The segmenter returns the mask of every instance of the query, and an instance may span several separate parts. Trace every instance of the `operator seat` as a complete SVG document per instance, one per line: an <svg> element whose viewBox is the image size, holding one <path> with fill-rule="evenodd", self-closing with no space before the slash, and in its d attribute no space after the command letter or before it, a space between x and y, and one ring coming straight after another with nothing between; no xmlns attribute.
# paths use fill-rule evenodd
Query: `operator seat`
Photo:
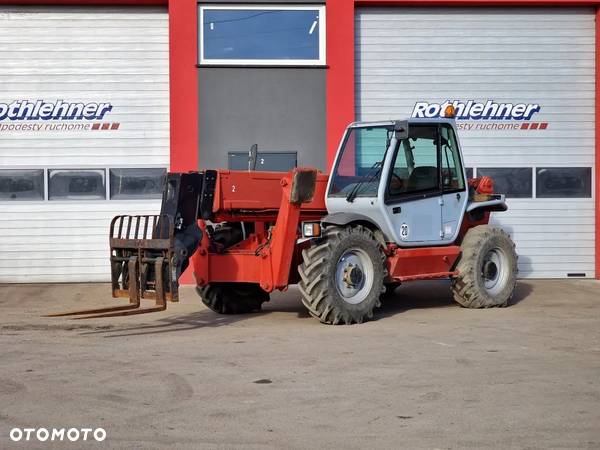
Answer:
<svg viewBox="0 0 600 450"><path fill-rule="evenodd" d="M407 192L434 189L438 187L438 171L437 167L429 166L421 166L419 167L415 167L409 177L407 185Z"/></svg>

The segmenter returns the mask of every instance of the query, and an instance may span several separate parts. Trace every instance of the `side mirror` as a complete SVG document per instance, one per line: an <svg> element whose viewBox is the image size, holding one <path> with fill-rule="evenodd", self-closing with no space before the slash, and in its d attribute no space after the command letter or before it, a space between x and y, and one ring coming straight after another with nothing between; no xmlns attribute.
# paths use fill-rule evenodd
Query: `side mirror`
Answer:
<svg viewBox="0 0 600 450"><path fill-rule="evenodd" d="M409 128L408 121L396 121L394 124L394 131L396 139L399 140L407 139L409 136Z"/></svg>

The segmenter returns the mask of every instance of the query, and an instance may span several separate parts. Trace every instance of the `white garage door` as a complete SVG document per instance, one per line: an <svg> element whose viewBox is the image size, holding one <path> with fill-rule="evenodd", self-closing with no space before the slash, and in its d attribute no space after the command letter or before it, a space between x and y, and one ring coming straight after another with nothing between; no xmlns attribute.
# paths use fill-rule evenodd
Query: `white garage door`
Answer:
<svg viewBox="0 0 600 450"><path fill-rule="evenodd" d="M356 10L356 114L358 120L375 120L406 117L416 113L433 114L444 101L455 101L463 115L457 119L467 167L475 168L475 173L492 175L499 190L508 194L509 213L497 214L492 220L507 230L517 243L520 275L524 277L594 277L594 96L594 11L586 9L458 9L367 8Z"/></svg>
<svg viewBox="0 0 600 450"><path fill-rule="evenodd" d="M109 280L108 245L108 225L114 215L126 213L154 213L159 211L162 176L169 160L168 23L167 10L160 8L110 8L22 7L0 6L0 173L0 282L39 282L100 281Z"/></svg>

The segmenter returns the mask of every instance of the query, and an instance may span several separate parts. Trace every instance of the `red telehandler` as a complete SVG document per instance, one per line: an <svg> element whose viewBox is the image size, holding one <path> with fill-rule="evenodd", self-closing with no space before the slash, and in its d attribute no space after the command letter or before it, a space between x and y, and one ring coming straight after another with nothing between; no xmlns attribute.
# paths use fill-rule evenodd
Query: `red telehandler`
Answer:
<svg viewBox="0 0 600 450"><path fill-rule="evenodd" d="M310 168L297 168L288 173L253 171L256 150L250 152L248 171L213 170L168 174L159 216L115 216L110 227L112 296L129 298L129 304L66 314L100 318L164 310L168 301L178 301L178 280L191 261L199 295L206 306L219 313L234 314L258 311L274 290L284 290L291 284L298 284L303 302L310 314L326 324L360 323L371 318L385 290L413 280L451 279L453 296L461 306L477 308L506 306L514 291L517 270L515 246L505 231L488 226L490 212L507 210L504 195L493 193L492 180L486 177L467 180L454 120L442 118L350 124L343 136L330 177ZM141 308L141 299L154 299L155 306Z"/></svg>

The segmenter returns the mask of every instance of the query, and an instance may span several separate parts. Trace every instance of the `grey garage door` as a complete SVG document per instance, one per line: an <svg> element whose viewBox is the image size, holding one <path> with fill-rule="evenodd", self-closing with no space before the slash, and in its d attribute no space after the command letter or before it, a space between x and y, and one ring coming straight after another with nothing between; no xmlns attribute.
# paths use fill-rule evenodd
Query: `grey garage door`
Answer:
<svg viewBox="0 0 600 450"><path fill-rule="evenodd" d="M499 191L508 193L509 212L493 217L493 222L505 228L517 243L520 273L522 277L557 278L571 276L594 276L594 92L594 63L595 17L592 9L528 9L358 8L356 15L356 115L358 120L378 120L436 113L436 105L455 100L464 112L457 120L467 166L474 168L475 174L493 176ZM511 114L500 114L521 104L530 113L523 115L518 108Z"/></svg>

